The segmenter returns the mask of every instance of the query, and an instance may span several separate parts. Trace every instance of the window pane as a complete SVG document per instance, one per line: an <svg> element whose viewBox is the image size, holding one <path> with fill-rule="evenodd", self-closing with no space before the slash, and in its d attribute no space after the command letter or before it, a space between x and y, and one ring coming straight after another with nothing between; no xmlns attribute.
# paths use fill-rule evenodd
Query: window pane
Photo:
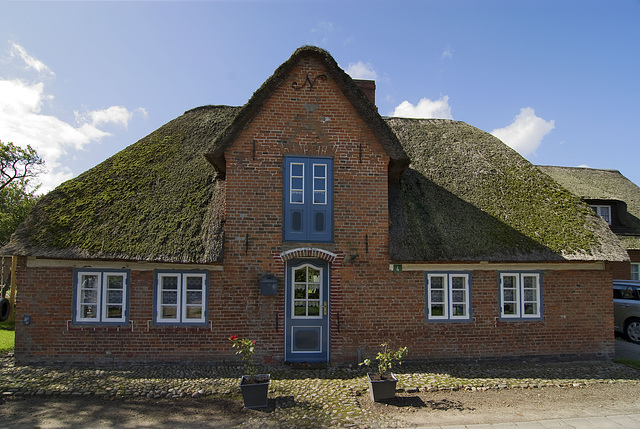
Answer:
<svg viewBox="0 0 640 429"><path fill-rule="evenodd" d="M325 178L326 176L326 168L327 166L323 164L314 164L314 178Z"/></svg>
<svg viewBox="0 0 640 429"><path fill-rule="evenodd" d="M202 292L190 291L188 291L187 294L186 299L186 303L187 305L200 304L202 303Z"/></svg>
<svg viewBox="0 0 640 429"><path fill-rule="evenodd" d="M114 305L109 305L107 308L107 318L114 319L114 318L119 319L123 317L122 310L122 306Z"/></svg>
<svg viewBox="0 0 640 429"><path fill-rule="evenodd" d="M319 299L320 297L320 290L318 286L312 286L310 285L308 289L308 298L311 299Z"/></svg>
<svg viewBox="0 0 640 429"><path fill-rule="evenodd" d="M119 304L123 303L123 291L117 290L108 290L107 293L107 304Z"/></svg>
<svg viewBox="0 0 640 429"><path fill-rule="evenodd" d="M97 305L83 305L82 308L81 313L82 313L81 317L83 318L90 319L96 319L97 317Z"/></svg>
<svg viewBox="0 0 640 429"><path fill-rule="evenodd" d="M119 276L107 276L107 289L120 289L120 290L124 289L124 278L125 277L117 275Z"/></svg>
<svg viewBox="0 0 640 429"><path fill-rule="evenodd" d="M464 303L465 301L465 295L464 291L457 290L453 290L455 291L452 291L452 301L456 303Z"/></svg>
<svg viewBox="0 0 640 429"><path fill-rule="evenodd" d="M524 305L524 314L530 315L534 315L537 314L537 307L535 304L531 303L528 303Z"/></svg>
<svg viewBox="0 0 640 429"><path fill-rule="evenodd" d="M162 309L162 318L167 319L177 319L177 307L173 306L163 306Z"/></svg>
<svg viewBox="0 0 640 429"><path fill-rule="evenodd" d="M505 290L504 293L504 301L507 302L513 302L515 299L515 291L513 290Z"/></svg>
<svg viewBox="0 0 640 429"><path fill-rule="evenodd" d="M516 283L515 276L504 276L503 279L503 288L507 289L514 288L515 288Z"/></svg>
<svg viewBox="0 0 640 429"><path fill-rule="evenodd" d="M503 306L503 313L507 315L513 315L517 314L515 305L512 303L505 303Z"/></svg>
<svg viewBox="0 0 640 429"><path fill-rule="evenodd" d="M308 268L308 279L309 283L319 283L320 279L320 271L316 270L312 268Z"/></svg>
<svg viewBox="0 0 640 429"><path fill-rule="evenodd" d="M304 165L300 163L291 163L291 176L303 176L304 172Z"/></svg>
<svg viewBox="0 0 640 429"><path fill-rule="evenodd" d="M306 285L304 284L296 284L294 290L294 299L306 299Z"/></svg>
<svg viewBox="0 0 640 429"><path fill-rule="evenodd" d="M319 301L309 301L308 306L308 316L319 316L320 314L320 308Z"/></svg>
<svg viewBox="0 0 640 429"><path fill-rule="evenodd" d="M306 280L306 268L296 269L294 276L295 282L305 282Z"/></svg>
<svg viewBox="0 0 640 429"><path fill-rule="evenodd" d="M636 263L631 263L631 280L640 280L640 264Z"/></svg>
<svg viewBox="0 0 640 429"><path fill-rule="evenodd" d="M451 281L451 285L452 289L464 289L465 287L465 278L461 277L452 277Z"/></svg>
<svg viewBox="0 0 640 429"><path fill-rule="evenodd" d="M162 288L166 290L177 290L178 286L178 277L176 276L166 276L162 277Z"/></svg>
<svg viewBox="0 0 640 429"><path fill-rule="evenodd" d="M444 302L444 292L441 290L432 290L431 293L431 302L440 303Z"/></svg>
<svg viewBox="0 0 640 429"><path fill-rule="evenodd" d="M443 289L444 287L444 277L431 277L430 280L432 289Z"/></svg>
<svg viewBox="0 0 640 429"><path fill-rule="evenodd" d="M314 204L326 204L326 193L323 189L323 191L314 191Z"/></svg>
<svg viewBox="0 0 640 429"><path fill-rule="evenodd" d="M297 316L306 316L306 302L304 301L294 301L294 315Z"/></svg>
<svg viewBox="0 0 640 429"><path fill-rule="evenodd" d="M444 314L444 306L441 304L436 304L438 305L432 304L431 307L431 315L434 316L443 316Z"/></svg>
<svg viewBox="0 0 640 429"><path fill-rule="evenodd" d="M325 191L326 189L326 179L324 178L314 178L314 191Z"/></svg>
<svg viewBox="0 0 640 429"><path fill-rule="evenodd" d="M466 306L463 304L456 304L452 306L453 312L453 316L466 316Z"/></svg>
<svg viewBox="0 0 640 429"><path fill-rule="evenodd" d="M304 193L301 191L296 191L292 190L291 193L291 203L300 204L302 204L304 201Z"/></svg>
<svg viewBox="0 0 640 429"><path fill-rule="evenodd" d="M525 290L524 293L524 301L526 302L530 302L537 301L537 295L536 290Z"/></svg>
<svg viewBox="0 0 640 429"><path fill-rule="evenodd" d="M187 319L198 319L202 318L202 307L198 306L188 306L186 311L186 315Z"/></svg>
<svg viewBox="0 0 640 429"><path fill-rule="evenodd" d="M98 302L98 291L96 290L83 290L81 293L81 303L92 304L94 304Z"/></svg>
<svg viewBox="0 0 640 429"><path fill-rule="evenodd" d="M162 304L165 305L173 305L177 304L177 292L173 291L166 291L162 293Z"/></svg>

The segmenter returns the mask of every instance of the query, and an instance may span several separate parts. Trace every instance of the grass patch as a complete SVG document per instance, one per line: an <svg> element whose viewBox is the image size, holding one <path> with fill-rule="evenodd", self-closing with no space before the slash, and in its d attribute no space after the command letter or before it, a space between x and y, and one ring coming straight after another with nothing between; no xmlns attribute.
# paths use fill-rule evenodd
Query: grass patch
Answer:
<svg viewBox="0 0 640 429"><path fill-rule="evenodd" d="M636 369L640 369L640 360L636 359L633 359L621 358L620 359L616 359L616 362L623 364Z"/></svg>
<svg viewBox="0 0 640 429"><path fill-rule="evenodd" d="M8 352L13 350L15 346L15 331L11 330L4 329L0 329L0 352Z"/></svg>

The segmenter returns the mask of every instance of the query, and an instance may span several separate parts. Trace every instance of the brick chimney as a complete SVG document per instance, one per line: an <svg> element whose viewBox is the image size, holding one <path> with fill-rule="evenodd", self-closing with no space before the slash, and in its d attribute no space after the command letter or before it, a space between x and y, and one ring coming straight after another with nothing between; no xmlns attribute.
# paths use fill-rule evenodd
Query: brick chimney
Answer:
<svg viewBox="0 0 640 429"><path fill-rule="evenodd" d="M375 105L375 95L376 85L374 80L367 80L353 79L354 83L360 88L371 102ZM377 110L377 105L376 108Z"/></svg>

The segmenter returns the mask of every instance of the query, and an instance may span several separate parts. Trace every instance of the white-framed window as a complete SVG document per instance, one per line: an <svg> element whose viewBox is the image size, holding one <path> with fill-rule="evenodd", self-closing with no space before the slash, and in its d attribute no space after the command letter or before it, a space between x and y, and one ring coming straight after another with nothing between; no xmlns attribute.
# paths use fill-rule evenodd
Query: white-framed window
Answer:
<svg viewBox="0 0 640 429"><path fill-rule="evenodd" d="M501 308L500 317L506 319L537 319L541 318L542 306L540 273L535 273L504 272L500 274L500 300Z"/></svg>
<svg viewBox="0 0 640 429"><path fill-rule="evenodd" d="M640 263L631 263L630 266L631 270L631 274L630 279L633 280L640 280Z"/></svg>
<svg viewBox="0 0 640 429"><path fill-rule="evenodd" d="M452 321L457 320L470 320L471 305L470 302L470 275L467 273L426 273L426 312L427 320L431 321L446 320Z"/></svg>
<svg viewBox="0 0 640 429"><path fill-rule="evenodd" d="M127 322L128 304L129 272L116 270L111 271L93 270L76 270L74 278L75 284L75 294L74 323L114 323L119 324Z"/></svg>
<svg viewBox="0 0 640 429"><path fill-rule="evenodd" d="M206 324L207 294L208 275L203 272L156 272L156 311L155 322L161 324Z"/></svg>
<svg viewBox="0 0 640 429"><path fill-rule="evenodd" d="M611 206L609 205L591 205L590 207L595 211L597 215L607 222L607 224L611 225Z"/></svg>

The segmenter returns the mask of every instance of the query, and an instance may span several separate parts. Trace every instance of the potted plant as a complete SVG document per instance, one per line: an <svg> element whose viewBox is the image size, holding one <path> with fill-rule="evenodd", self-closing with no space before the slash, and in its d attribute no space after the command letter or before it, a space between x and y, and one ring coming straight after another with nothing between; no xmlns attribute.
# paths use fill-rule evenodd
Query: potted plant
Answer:
<svg viewBox="0 0 640 429"><path fill-rule="evenodd" d="M395 351L390 349L386 342L381 344L381 350L377 355L377 367L378 371L375 373L368 373L369 390L371 397L374 402L378 402L395 397L397 379L391 371L396 362L399 366L408 353L407 347L402 347ZM371 366L371 359L366 359L359 365Z"/></svg>
<svg viewBox="0 0 640 429"><path fill-rule="evenodd" d="M237 335L233 335L228 338L233 343L232 346L236 350L236 354L241 354L246 370L248 374L242 376L240 383L245 408L263 408L268 406L268 392L270 381L270 374L257 374L257 368L254 363L253 356L255 349L256 341L244 338L241 338Z"/></svg>

